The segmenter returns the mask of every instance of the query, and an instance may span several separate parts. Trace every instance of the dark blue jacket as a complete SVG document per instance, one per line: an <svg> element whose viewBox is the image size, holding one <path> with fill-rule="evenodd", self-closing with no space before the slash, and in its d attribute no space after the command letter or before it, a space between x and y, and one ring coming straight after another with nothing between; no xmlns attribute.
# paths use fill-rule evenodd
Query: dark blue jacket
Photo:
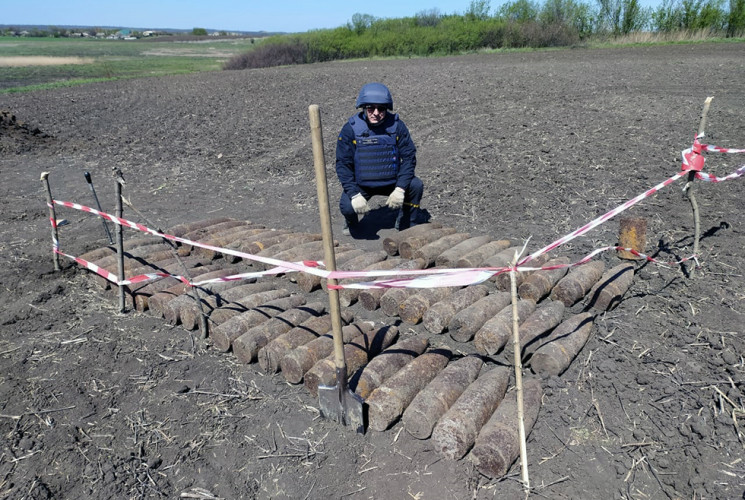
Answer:
<svg viewBox="0 0 745 500"><path fill-rule="evenodd" d="M378 126L368 128L370 135L388 134L388 130L395 130L395 138L399 158L398 175L396 181L386 181L385 184L393 184L406 190L415 174L416 160L416 148L410 136L409 131L403 121L399 119L398 115L388 112L383 122ZM361 191L361 187L378 187L382 184L378 182L367 184L359 183L355 173L355 155L356 151L355 132L348 120L342 128L338 138L336 150L336 172L345 192L350 198ZM364 120L364 110L353 117L356 120Z"/></svg>

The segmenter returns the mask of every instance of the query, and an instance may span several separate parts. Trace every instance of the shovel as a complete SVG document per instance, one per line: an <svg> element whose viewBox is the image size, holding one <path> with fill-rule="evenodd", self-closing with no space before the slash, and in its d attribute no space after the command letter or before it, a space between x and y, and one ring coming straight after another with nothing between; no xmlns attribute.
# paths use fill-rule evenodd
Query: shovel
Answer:
<svg viewBox="0 0 745 500"><path fill-rule="evenodd" d="M336 279L328 279L328 289L334 346L336 386L319 386L318 391L320 412L322 417L336 421L346 426L354 426L358 433L364 433L363 400L348 388L347 379L347 372L342 333L342 325L340 311L339 292L332 287L338 283ZM336 266L329 206L320 112L318 105L310 105L309 111L315 171L324 250L324 258L327 270L335 272Z"/></svg>

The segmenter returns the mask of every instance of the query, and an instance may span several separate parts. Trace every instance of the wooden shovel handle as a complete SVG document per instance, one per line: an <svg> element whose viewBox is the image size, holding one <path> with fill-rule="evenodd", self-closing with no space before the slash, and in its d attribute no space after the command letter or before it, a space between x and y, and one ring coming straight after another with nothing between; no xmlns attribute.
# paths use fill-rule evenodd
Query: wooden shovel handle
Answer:
<svg viewBox="0 0 745 500"><path fill-rule="evenodd" d="M316 182L324 250L324 259L327 271L336 271L336 265L331 224L329 205L321 121L319 105L309 105L309 113ZM340 312L339 291L329 286L328 291L330 304L329 308L332 322L335 362L338 373L346 373L346 368L342 332L342 325ZM328 279L328 285L337 285L337 279ZM337 379L337 385L343 382Z"/></svg>

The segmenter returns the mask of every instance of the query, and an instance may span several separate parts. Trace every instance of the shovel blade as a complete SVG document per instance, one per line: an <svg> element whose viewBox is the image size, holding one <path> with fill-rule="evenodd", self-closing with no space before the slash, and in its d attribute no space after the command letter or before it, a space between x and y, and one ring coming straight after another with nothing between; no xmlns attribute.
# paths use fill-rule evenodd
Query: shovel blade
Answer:
<svg viewBox="0 0 745 500"><path fill-rule="evenodd" d="M319 406L322 417L327 419L334 420L343 425L355 428L357 433L364 434L365 428L363 405L363 399L358 395L345 387L335 386L318 386Z"/></svg>

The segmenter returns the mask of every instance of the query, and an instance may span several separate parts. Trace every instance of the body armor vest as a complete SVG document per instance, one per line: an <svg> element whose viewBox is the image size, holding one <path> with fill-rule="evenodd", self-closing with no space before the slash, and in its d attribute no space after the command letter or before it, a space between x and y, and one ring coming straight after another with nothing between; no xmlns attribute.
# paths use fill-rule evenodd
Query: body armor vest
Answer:
<svg viewBox="0 0 745 500"><path fill-rule="evenodd" d="M373 187L387 185L396 181L398 175L400 162L398 152L396 131L398 123L398 115L394 115L392 123L379 132L371 130L366 121L356 114L348 120L354 131L356 147L354 159L356 181L361 185L365 185Z"/></svg>

